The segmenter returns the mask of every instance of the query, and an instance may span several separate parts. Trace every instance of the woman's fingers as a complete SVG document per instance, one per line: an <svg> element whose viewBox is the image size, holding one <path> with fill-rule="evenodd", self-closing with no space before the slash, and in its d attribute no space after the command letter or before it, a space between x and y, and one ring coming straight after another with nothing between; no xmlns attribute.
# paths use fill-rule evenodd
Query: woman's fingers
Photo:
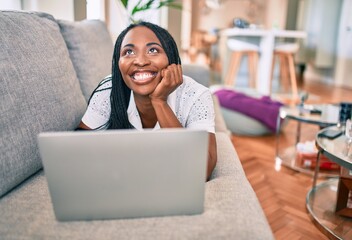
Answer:
<svg viewBox="0 0 352 240"><path fill-rule="evenodd" d="M179 65L177 65L177 71L179 78L179 84L182 84L183 82L183 76L182 67L179 63Z"/></svg>
<svg viewBox="0 0 352 240"><path fill-rule="evenodd" d="M182 70L181 65L172 64L167 67L161 71L161 80L159 84L151 95L152 98L159 98L164 99L166 100L168 95L172 93L177 87L181 85L183 81L182 74Z"/></svg>
<svg viewBox="0 0 352 240"><path fill-rule="evenodd" d="M183 83L182 73L182 69L181 65L171 64L166 69L166 71L170 74L168 75L167 75L169 82L170 80L171 86L178 86Z"/></svg>

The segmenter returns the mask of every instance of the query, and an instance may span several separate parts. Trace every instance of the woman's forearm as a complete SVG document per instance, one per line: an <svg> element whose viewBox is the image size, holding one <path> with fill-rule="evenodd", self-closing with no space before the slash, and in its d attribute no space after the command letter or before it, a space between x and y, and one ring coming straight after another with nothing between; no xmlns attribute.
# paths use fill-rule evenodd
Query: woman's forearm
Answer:
<svg viewBox="0 0 352 240"><path fill-rule="evenodd" d="M153 106L160 126L162 128L181 128L183 127L168 104L164 101L152 101ZM207 171L206 175L207 180L209 180L216 165L217 161L217 148L215 134L213 133L209 133L208 150Z"/></svg>
<svg viewBox="0 0 352 240"><path fill-rule="evenodd" d="M166 101L157 100L151 101L154 108L155 114L156 112L157 119L161 128L181 128L183 127Z"/></svg>
<svg viewBox="0 0 352 240"><path fill-rule="evenodd" d="M207 171L207 180L209 180L216 165L217 161L217 149L216 138L214 133L209 133L208 153Z"/></svg>

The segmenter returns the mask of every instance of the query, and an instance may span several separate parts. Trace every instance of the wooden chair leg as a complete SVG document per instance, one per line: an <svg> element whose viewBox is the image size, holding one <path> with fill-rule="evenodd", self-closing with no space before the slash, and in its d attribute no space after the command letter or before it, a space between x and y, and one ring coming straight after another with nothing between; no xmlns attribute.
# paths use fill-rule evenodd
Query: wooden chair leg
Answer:
<svg viewBox="0 0 352 240"><path fill-rule="evenodd" d="M288 64L287 59L285 55L280 53L279 55L280 63L280 86L286 93L288 90Z"/></svg>
<svg viewBox="0 0 352 240"><path fill-rule="evenodd" d="M285 92L289 92L290 88L290 81L289 66L288 55L284 54L283 57L285 65L284 70L284 80L283 84L284 90Z"/></svg>
<svg viewBox="0 0 352 240"><path fill-rule="evenodd" d="M249 86L252 88L256 88L256 78L257 72L258 58L258 54L255 52L249 52L248 54L249 72Z"/></svg>
<svg viewBox="0 0 352 240"><path fill-rule="evenodd" d="M234 86L236 82L237 74L240 63L241 57L242 57L242 53L240 52L234 52L231 57L230 64L228 68L227 74L225 80L225 85L232 86Z"/></svg>
<svg viewBox="0 0 352 240"><path fill-rule="evenodd" d="M291 85L293 97L294 99L298 98L298 93L296 77L294 64L293 55L294 54L290 54L287 59L288 59L289 70L290 76Z"/></svg>

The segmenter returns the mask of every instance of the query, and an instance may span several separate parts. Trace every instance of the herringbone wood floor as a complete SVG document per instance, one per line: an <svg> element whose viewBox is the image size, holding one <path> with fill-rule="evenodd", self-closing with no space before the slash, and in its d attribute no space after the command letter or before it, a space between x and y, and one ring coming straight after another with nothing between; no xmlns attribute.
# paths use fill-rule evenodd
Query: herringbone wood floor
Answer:
<svg viewBox="0 0 352 240"><path fill-rule="evenodd" d="M232 141L237 151L247 177L257 195L267 217L269 223L274 233L275 239L329 239L319 231L310 218L305 207L305 201L306 195L312 185L312 177L292 170L283 166L279 171L275 170L275 136L251 137L232 135ZM337 103L341 101L347 101L352 102L352 89L344 89L314 82L307 82L301 85L301 89L315 96L308 102L315 103ZM290 122L284 129L280 141L291 141L294 135L296 130L294 122ZM306 125L302 126L302 140L311 138L318 129L311 125Z"/></svg>

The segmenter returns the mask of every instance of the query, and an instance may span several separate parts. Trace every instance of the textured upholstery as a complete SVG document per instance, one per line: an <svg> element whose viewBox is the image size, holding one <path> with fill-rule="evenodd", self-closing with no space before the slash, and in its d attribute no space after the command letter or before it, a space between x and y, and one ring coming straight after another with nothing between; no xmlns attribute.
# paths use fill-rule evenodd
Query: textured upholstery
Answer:
<svg viewBox="0 0 352 240"><path fill-rule="evenodd" d="M54 19L49 15L42 14L1 11L0 16L0 62L0 146L1 150L0 159L0 196L40 169L42 165L38 153L36 139L37 134L42 131L56 131L73 129L78 123L85 109L85 102L78 83L64 40Z"/></svg>
<svg viewBox="0 0 352 240"><path fill-rule="evenodd" d="M273 239L273 235L253 190L247 180L230 138L215 97L216 131L218 155L218 162L211 178L206 184L204 213L199 215L95 221L57 222L55 218L46 179L43 171L33 174L41 168L36 141L37 133L50 130L54 131L69 130L76 127L85 109L86 105L70 56L65 44L56 21L50 15L19 12L0 12L0 150L0 187L2 195L14 186L16 188L0 197L0 239L154 239ZM82 61L75 62L75 70L94 67L95 62L86 63ZM91 46L84 46L87 51L93 51L96 46L93 41ZM21 181L32 174L30 178L23 182ZM81 26L73 24L73 28ZM77 59L85 58L77 55ZM196 74L195 79L199 79Z"/></svg>
<svg viewBox="0 0 352 240"><path fill-rule="evenodd" d="M222 110L220 106L219 101L216 95L212 95L214 104L215 120L215 128L216 132L222 132L226 133L229 137L231 134L231 133L226 124L225 120L221 111L223 111Z"/></svg>
<svg viewBox="0 0 352 240"><path fill-rule="evenodd" d="M210 83L210 79L211 77L209 67L208 67L205 65L200 64L196 64L192 63L193 64L186 64L182 65L183 74L188 76L192 78L198 82L199 83L207 87L209 87Z"/></svg>
<svg viewBox="0 0 352 240"><path fill-rule="evenodd" d="M101 80L111 73L111 69L113 48L113 43L105 24L101 21L97 20L86 20L78 22L72 22L63 20L59 20L58 22L63 36L67 45L68 50L79 80L81 88L87 102L91 94Z"/></svg>
<svg viewBox="0 0 352 240"><path fill-rule="evenodd" d="M47 185L43 172L32 178L15 191L0 199L0 236L4 239L115 239L123 240L128 239L181 239L185 240L190 239L264 239L268 240L273 238L271 231L267 223L255 194L245 176L240 162L228 136L223 133L217 133L218 163L213 173L212 180L206 183L204 214L185 216L161 217L118 220L94 221L58 222L55 218Z"/></svg>

